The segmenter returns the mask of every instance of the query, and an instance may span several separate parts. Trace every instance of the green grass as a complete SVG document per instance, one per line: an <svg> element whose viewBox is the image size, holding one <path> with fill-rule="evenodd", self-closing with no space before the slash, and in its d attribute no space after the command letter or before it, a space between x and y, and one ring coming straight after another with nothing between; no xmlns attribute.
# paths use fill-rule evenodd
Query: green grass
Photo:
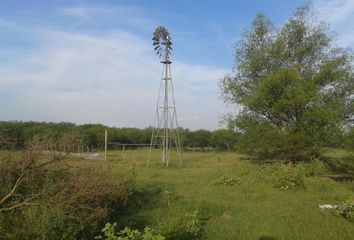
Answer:
<svg viewBox="0 0 354 240"><path fill-rule="evenodd" d="M146 168L148 150L127 150L126 155L127 163L122 162L121 151L109 151L108 158L111 162L113 172L117 174L135 169L137 174L136 181L138 191L132 196L127 208L118 210L112 218L110 222L117 222L119 227L129 226L141 229L145 226L149 226L159 231L170 239L190 239L184 232L185 215L194 211L198 211L202 230L202 237L206 239L332 239L354 239L354 223L339 216L326 212L320 211L318 204L339 204L349 199L354 200L354 192L343 183L336 182L328 178L316 176L305 178L305 187L286 190L281 190L275 187L274 179L271 171L273 163L262 163L250 160L246 157L236 153L202 152L187 152L183 153L184 166L180 166L174 161L169 168L162 166L158 150L154 152L150 168ZM232 186L215 185L214 182L224 176L234 176L240 183Z"/></svg>

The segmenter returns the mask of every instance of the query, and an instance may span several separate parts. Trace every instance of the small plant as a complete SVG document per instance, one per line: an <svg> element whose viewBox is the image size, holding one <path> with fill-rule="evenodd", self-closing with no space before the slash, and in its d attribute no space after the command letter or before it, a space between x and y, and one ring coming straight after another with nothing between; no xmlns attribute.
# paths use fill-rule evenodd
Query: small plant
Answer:
<svg viewBox="0 0 354 240"><path fill-rule="evenodd" d="M171 206L173 202L176 198L176 197L173 193L173 192L166 190L163 193L164 198L167 202L168 206Z"/></svg>
<svg viewBox="0 0 354 240"><path fill-rule="evenodd" d="M215 185L221 185L230 186L239 185L240 183L240 182L236 177L232 176L223 176L215 181L214 182Z"/></svg>
<svg viewBox="0 0 354 240"><path fill-rule="evenodd" d="M293 188L300 187L304 187L304 181L305 173L302 166L298 165L298 166L291 163L286 164L280 163L275 166L274 179L275 177L275 187L276 187L282 190L287 190Z"/></svg>
<svg viewBox="0 0 354 240"><path fill-rule="evenodd" d="M117 239L116 236L115 228L117 224L116 223L110 224L112 223L106 223L103 229L102 230L103 236L99 235L101 236L96 236L95 239L100 239L113 240Z"/></svg>
<svg viewBox="0 0 354 240"><path fill-rule="evenodd" d="M354 204L353 200L352 202L347 201L349 202L347 202L339 207L337 210L337 214L340 215L349 220L354 221Z"/></svg>
<svg viewBox="0 0 354 240"><path fill-rule="evenodd" d="M115 228L116 228L117 224L116 223L110 224L112 223L106 223L105 227L102 229L103 237L102 235L95 237L95 239L110 240L164 240L165 238L152 229L148 227L145 227L143 232L141 232L135 229L131 229L127 227L120 231L116 232Z"/></svg>
<svg viewBox="0 0 354 240"><path fill-rule="evenodd" d="M199 211L194 211L190 213L187 213L185 216L186 220L185 221L186 232L191 235L191 236L196 238L200 236L201 232L201 225L200 221L198 217Z"/></svg>

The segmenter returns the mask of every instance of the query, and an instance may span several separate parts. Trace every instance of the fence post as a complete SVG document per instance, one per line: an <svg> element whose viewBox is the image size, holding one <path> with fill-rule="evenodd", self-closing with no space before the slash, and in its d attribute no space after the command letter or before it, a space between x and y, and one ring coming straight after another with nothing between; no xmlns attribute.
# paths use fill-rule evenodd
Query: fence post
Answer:
<svg viewBox="0 0 354 240"><path fill-rule="evenodd" d="M105 130L105 149L104 158L106 162L107 160L107 130Z"/></svg>

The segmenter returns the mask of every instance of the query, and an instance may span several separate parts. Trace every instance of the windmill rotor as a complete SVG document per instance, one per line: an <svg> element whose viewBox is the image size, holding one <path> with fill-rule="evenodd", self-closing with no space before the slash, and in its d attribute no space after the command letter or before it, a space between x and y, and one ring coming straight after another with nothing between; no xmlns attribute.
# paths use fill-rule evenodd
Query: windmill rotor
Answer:
<svg viewBox="0 0 354 240"><path fill-rule="evenodd" d="M153 39L152 37L154 49L155 50L157 55L161 58L162 56L163 51L165 51L166 56L167 55L171 54L172 49L171 44L172 46L172 39L167 29L163 26L160 26L156 28L153 34Z"/></svg>

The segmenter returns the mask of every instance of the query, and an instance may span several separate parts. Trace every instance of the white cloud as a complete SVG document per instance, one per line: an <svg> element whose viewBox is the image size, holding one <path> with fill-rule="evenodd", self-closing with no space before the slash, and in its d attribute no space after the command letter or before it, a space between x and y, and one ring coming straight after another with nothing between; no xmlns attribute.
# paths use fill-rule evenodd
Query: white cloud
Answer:
<svg viewBox="0 0 354 240"><path fill-rule="evenodd" d="M354 0L337 0L333 1L319 0L314 0L314 6L317 12L320 19L330 24L332 28L337 32L337 38L336 42L339 47L353 47L354 43L354 35L353 31L354 27Z"/></svg>
<svg viewBox="0 0 354 240"><path fill-rule="evenodd" d="M79 123L94 122L117 126L144 127L153 124L154 112L160 79L161 65L154 53L149 40L141 39L132 33L120 32L104 36L98 36L69 32L47 30L39 32L40 48L35 54L24 56L15 63L0 66L0 81L3 93L10 92L12 96L8 97L7 101L2 101L0 108L0 117L5 120L67 121ZM217 82L228 70L207 66L192 65L180 62L175 62L171 65L175 89L176 103L181 126L194 129L199 128L215 129L218 125L218 116L226 110L217 98Z"/></svg>
<svg viewBox="0 0 354 240"><path fill-rule="evenodd" d="M352 18L353 17L354 7L354 1L352 0L336 0L332 1L320 0L316 0L314 3L315 7L319 12L321 17L327 21L331 23L337 24L345 21Z"/></svg>
<svg viewBox="0 0 354 240"><path fill-rule="evenodd" d="M119 5L98 5L92 4L83 6L61 8L58 11L59 14L70 18L75 21L76 25L85 24L92 26L95 26L100 28L109 26L115 28L126 27L132 29L137 29L146 31L150 31L156 25L151 18L147 17L146 12L145 12L138 8Z"/></svg>

